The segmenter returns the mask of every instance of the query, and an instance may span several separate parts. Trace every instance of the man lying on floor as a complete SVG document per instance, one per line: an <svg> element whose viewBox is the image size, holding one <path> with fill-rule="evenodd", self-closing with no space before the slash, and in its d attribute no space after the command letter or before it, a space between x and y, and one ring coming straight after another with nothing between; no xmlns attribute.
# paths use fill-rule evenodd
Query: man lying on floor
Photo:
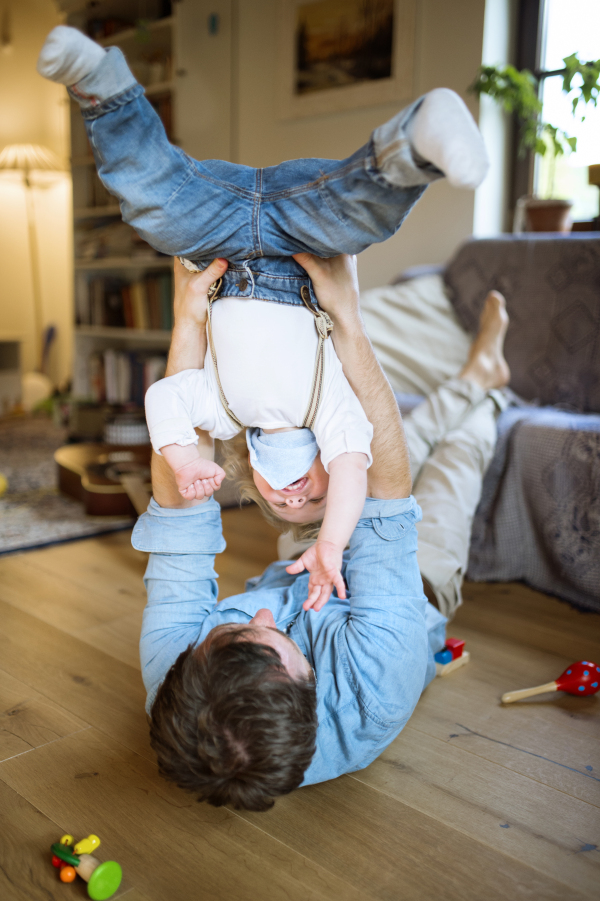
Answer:
<svg viewBox="0 0 600 901"><path fill-rule="evenodd" d="M368 499L344 557L343 574L349 594L344 601L334 594L320 612L302 610L307 596L308 573L290 576L282 563L272 564L247 592L218 602L214 556L224 550L219 507L214 499L186 502L179 494L171 471L157 455L153 460L154 499L134 530L133 546L151 553L145 580L148 593L140 646L143 677L147 689L152 741L162 775L213 804L266 811L277 797L301 785L327 780L365 767L385 749L406 724L422 692L436 672L432 655L444 645L445 618L425 600L416 554L420 509L411 494L410 468L402 424L393 394L374 356L360 320L355 270L349 257L332 261L314 261L311 276L321 305L333 319L336 348L348 378L374 428ZM195 313L177 306L168 374L196 367L205 354L206 340L199 301ZM212 452L209 437L202 436L207 455Z"/></svg>

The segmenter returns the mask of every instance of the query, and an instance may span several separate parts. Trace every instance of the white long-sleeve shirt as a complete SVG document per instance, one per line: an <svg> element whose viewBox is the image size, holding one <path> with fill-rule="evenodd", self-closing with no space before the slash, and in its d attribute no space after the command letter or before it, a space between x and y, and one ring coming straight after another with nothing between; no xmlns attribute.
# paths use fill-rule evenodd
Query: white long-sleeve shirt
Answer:
<svg viewBox="0 0 600 901"><path fill-rule="evenodd" d="M246 426L266 429L301 428L310 399L318 341L314 318L305 307L236 298L221 298L212 307L212 329L220 380L231 410ZM183 446L197 442L195 427L209 432L212 437L225 440L234 436L238 430L221 403L211 354L208 348L203 369L184 371L156 382L146 393L146 415L153 447L159 454L161 447L174 443ZM324 344L324 372L322 396L313 429L326 472L332 459L343 453L361 452L367 455L370 467L372 461L370 446L373 430L358 400L344 375L332 343L329 338Z"/></svg>

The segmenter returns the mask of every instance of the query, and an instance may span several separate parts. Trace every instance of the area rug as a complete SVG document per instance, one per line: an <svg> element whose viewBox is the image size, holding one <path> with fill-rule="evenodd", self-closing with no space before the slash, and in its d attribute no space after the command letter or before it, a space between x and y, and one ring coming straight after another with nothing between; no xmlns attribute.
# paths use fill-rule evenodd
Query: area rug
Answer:
<svg viewBox="0 0 600 901"><path fill-rule="evenodd" d="M56 426L49 417L35 416L0 420L0 473L8 480L8 489L0 500L0 554L12 553L125 529L132 528L135 519L128 517L97 517L87 516L81 503L57 492L57 469L53 457L54 451L67 442L66 429Z"/></svg>

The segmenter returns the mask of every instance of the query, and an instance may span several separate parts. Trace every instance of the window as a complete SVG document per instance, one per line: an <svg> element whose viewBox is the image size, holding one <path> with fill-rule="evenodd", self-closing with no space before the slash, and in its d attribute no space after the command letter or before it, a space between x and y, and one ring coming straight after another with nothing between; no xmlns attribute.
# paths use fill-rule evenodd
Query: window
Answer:
<svg viewBox="0 0 600 901"><path fill-rule="evenodd" d="M588 184L588 165L600 164L600 105L596 108L590 103L584 106L581 102L574 117L569 97L562 92L562 76L563 58L576 52L581 60L590 61L600 58L600 0L546 0L543 11L540 69L543 120L561 128L571 136L577 137L577 149L575 153L565 155L553 161L551 154L536 159L534 180L535 192L540 196L570 199L574 201L572 216L574 220L590 220L599 214L599 189Z"/></svg>

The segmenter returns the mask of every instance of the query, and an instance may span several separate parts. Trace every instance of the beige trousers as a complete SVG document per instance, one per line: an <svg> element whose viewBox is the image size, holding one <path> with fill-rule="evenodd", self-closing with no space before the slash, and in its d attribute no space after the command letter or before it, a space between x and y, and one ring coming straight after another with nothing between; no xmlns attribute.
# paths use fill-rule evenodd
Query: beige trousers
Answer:
<svg viewBox="0 0 600 901"><path fill-rule="evenodd" d="M447 381L432 392L427 399L403 418L411 462L413 492L423 512L423 519L418 525L419 543L417 555L422 576L432 591L440 611L450 618L462 601L461 586L467 566L473 517L481 495L483 477L492 457L496 441L496 417L505 405L504 396L498 391L487 392L471 383L455 378ZM292 559L302 553L312 542L294 542L289 532L279 538L278 547L279 559Z"/></svg>
<svg viewBox="0 0 600 901"><path fill-rule="evenodd" d="M473 518L481 495L483 477L493 455L496 442L496 417L505 405L504 396L498 391L487 392L473 384L459 379L451 379L435 390L427 399L403 419L410 455L414 494L423 512L423 519L417 526L419 538L417 555L422 576L432 590L440 611L450 618L462 601L461 586L467 567Z"/></svg>

